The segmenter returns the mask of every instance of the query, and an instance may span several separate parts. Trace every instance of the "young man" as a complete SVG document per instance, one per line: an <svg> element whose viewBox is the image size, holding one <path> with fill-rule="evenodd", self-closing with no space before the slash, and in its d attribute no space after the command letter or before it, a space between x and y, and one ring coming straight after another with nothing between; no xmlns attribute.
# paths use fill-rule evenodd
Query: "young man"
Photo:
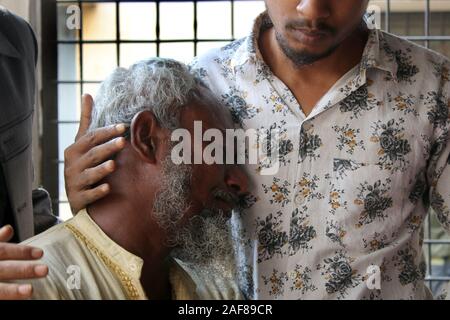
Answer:
<svg viewBox="0 0 450 320"><path fill-rule="evenodd" d="M72 219L26 241L25 244L42 248L45 254L41 261L49 266L49 274L45 279L33 280L33 299L237 299L242 298L233 270L235 264L229 230L226 226L232 209L237 207L240 197L246 194L246 176L237 165L205 164L173 164L171 135L174 129L185 129L194 137L194 121L201 121L204 130L213 129L223 132L234 127L229 111L217 101L206 87L196 80L185 65L172 60L154 58L134 65L127 69L119 68L103 83L93 111L91 130L103 127L124 124L129 126L126 142L121 138L124 148L115 158L116 171L104 180L114 189L109 195L83 209Z"/></svg>
<svg viewBox="0 0 450 320"><path fill-rule="evenodd" d="M249 191L258 199L243 218L248 236L258 240L258 298L311 299L425 299L431 295L424 283L426 266L422 252L424 222L431 204L443 228L450 231L450 152L449 133L450 63L446 58L402 39L369 27L363 19L369 2L360 0L330 1L307 0L299 1L284 1L266 0L267 11L256 20L253 32L249 37L198 58L194 64L215 93L229 106L238 122L246 128L276 127L286 133L280 145L280 160L283 165L275 176L259 176L255 167L247 167L251 184L256 186Z"/></svg>

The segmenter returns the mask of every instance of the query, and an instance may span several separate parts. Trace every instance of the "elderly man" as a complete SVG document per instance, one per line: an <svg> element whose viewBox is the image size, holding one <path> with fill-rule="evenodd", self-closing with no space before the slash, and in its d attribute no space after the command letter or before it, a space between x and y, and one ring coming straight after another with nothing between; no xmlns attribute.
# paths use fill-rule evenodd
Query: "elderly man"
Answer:
<svg viewBox="0 0 450 320"><path fill-rule="evenodd" d="M42 248L45 253L42 262L49 266L49 274L46 278L33 281L33 298L45 299L242 299L235 277L235 264L227 220L246 191L246 177L236 165L205 164L193 165L184 164L176 165L171 160L171 132L179 127L194 133L194 121L201 121L204 130L217 129L223 132L233 127L230 112L216 100L208 89L191 74L185 65L172 60L154 58L134 65L128 69L119 68L103 83L96 101L90 130L108 126L127 126L126 134L118 142L124 144L123 150L115 157L116 171L103 182L115 189L109 195L82 210L72 219L28 240L25 244Z"/></svg>

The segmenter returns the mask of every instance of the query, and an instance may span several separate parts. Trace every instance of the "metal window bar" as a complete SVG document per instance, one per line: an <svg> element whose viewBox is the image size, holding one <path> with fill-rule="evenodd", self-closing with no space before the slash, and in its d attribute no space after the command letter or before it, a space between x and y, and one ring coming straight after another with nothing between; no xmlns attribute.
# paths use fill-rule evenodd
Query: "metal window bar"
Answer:
<svg viewBox="0 0 450 320"><path fill-rule="evenodd" d="M48 49L47 55L42 55L42 78L43 84L41 94L43 113L43 140L48 143L42 143L42 154L43 158L42 165L42 184L50 193L54 200L59 198L59 194L58 165L55 165L54 160L58 155L58 124L54 122L58 120L57 95L57 85L55 81L57 78L57 66L55 62L57 59L57 46L56 42L57 34L56 15L58 11L52 0L42 0L41 5L41 12L53 18L49 19L41 19L41 27L46 36L42 38L42 46ZM58 213L58 204L53 206L57 215Z"/></svg>
<svg viewBox="0 0 450 320"><path fill-rule="evenodd" d="M156 40L122 40L120 33L120 3L127 1L113 0L75 0L70 3L77 3L81 11L81 29L76 40L57 40L56 25L56 8L58 4L69 3L66 1L42 0L42 13L46 15L42 20L43 33L56 40L44 40L43 45L48 49L43 60L43 73L44 85L42 97L44 108L44 135L43 154L44 158L43 165L43 185L52 193L55 213L58 213L60 203L68 203L59 200L58 185L59 178L58 166L64 162L58 158L58 125L63 124L77 124L79 121L62 121L58 119L57 92L59 84L80 84L80 98L85 84L97 84L101 81L94 81L84 80L83 67L83 44L116 44L116 65L120 64L121 44L128 43L156 43L156 54L160 56L160 44L165 43L194 43L194 55L197 55L197 46L199 42L229 42L235 40L234 20L235 16L235 3L243 0L203 0L191 1L194 6L194 37L190 39L179 39L163 40L160 36L160 21L161 17L160 2L171 2L167 0L139 1L155 3L156 7L156 24L155 28ZM197 4L202 1L215 2L227 1L231 3L231 38L203 39L198 39ZM98 3L115 3L116 13L116 40L83 40L83 3L93 4ZM80 81L58 80L55 63L57 55L57 48L58 44L78 44L79 55ZM450 35L430 35L431 0L425 0L424 15L424 35L409 35L403 37L412 41L422 41L428 49L432 41L450 41ZM391 33L392 27L392 5L396 0L385 0L384 25L384 30ZM450 240L434 239L425 239L424 243L429 264L432 260L432 245L450 245ZM433 275L433 270L429 265L426 280L430 286L434 282L450 281L450 276L441 277ZM427 230L431 237L431 215L427 219Z"/></svg>

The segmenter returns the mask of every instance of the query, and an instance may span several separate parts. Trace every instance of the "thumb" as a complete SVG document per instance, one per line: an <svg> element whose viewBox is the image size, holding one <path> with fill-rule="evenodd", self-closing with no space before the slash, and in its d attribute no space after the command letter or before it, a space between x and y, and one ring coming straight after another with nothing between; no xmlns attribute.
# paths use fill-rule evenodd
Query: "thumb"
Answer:
<svg viewBox="0 0 450 320"><path fill-rule="evenodd" d="M82 98L81 113L79 126L77 134L75 140L76 141L81 137L85 135L90 125L91 121L91 117L93 106L93 99L91 95L87 94L86 94L82 96Z"/></svg>
<svg viewBox="0 0 450 320"><path fill-rule="evenodd" d="M5 227L0 228L0 242L7 242L11 240L14 234L14 230L13 229L10 225L3 226Z"/></svg>

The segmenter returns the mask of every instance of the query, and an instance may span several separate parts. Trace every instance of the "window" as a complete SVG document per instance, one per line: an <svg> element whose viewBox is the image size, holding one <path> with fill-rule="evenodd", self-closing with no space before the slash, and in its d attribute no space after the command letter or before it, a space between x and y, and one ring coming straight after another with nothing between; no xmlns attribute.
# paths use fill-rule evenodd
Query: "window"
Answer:
<svg viewBox="0 0 450 320"><path fill-rule="evenodd" d="M64 220L71 216L64 187L63 162L63 150L73 142L78 125L81 93L96 94L101 80L116 66L126 67L138 60L153 56L171 57L185 62L213 47L217 47L248 34L254 18L264 10L264 2L259 0L209 1L128 1L100 0L66 1L42 0L43 32L49 40L44 40L43 47L44 108L43 183L54 197L54 209ZM450 0L371 0L369 4L380 13L380 28L399 35L450 57ZM444 265L443 257L450 257L450 239L436 227L436 218L431 215L426 227L426 238L424 242L429 265L428 278L430 285L434 288L450 277L441 271ZM67 28L68 9L72 6L79 8L81 19L80 30Z"/></svg>

